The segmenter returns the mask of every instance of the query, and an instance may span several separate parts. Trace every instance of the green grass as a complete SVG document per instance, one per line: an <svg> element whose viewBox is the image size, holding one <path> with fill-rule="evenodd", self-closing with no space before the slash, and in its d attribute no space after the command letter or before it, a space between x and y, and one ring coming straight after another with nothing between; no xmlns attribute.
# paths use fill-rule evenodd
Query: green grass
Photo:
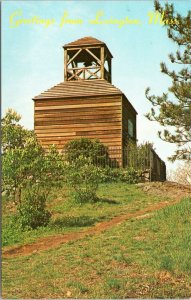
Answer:
<svg viewBox="0 0 191 300"><path fill-rule="evenodd" d="M144 219L132 218L100 234L89 236L81 240L64 244L58 248L37 253L27 256L5 259L3 261L3 298L68 298L111 298L115 299L124 298L183 298L191 296L190 287L191 270L190 266L191 256L190 252L191 246L191 235L190 231L191 225L190 213L191 207L191 199L184 199L179 203L151 214L150 217ZM76 206L69 212L73 217L86 215L92 218L107 218L108 211L112 216L124 212L133 211L159 200L145 194L134 186L128 186L121 184L102 186L100 190L100 196L118 202L118 204L96 203L93 207L88 204L84 206ZM54 209L58 210L62 207L65 212L66 206L59 200ZM54 219L62 218L65 213L60 212ZM71 230L72 226L66 229Z"/></svg>
<svg viewBox="0 0 191 300"><path fill-rule="evenodd" d="M14 218L13 220L14 210L10 205L10 201L6 207L6 198L3 202L3 221L2 246L20 245L33 242L39 238L67 232L73 232L85 229L96 224L98 222L108 220L117 215L124 213L132 212L144 208L150 204L164 200L158 197L153 197L149 200L148 196L134 185L129 185L125 183L115 183L111 184L101 184L98 192L99 200L94 203L79 204L72 201L68 191L66 188L53 192L48 202L48 208L52 214L52 218L49 226L35 229L37 230L23 231L16 225Z"/></svg>

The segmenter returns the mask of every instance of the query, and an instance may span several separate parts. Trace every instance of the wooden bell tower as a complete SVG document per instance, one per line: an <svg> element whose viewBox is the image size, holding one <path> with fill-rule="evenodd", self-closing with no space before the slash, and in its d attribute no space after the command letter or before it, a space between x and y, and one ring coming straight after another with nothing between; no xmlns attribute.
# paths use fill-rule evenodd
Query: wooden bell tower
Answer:
<svg viewBox="0 0 191 300"><path fill-rule="evenodd" d="M94 38L90 37L85 37L74 42L67 44L63 46L64 50L64 81L85 80L89 80L104 79L111 83L111 71L112 55L106 45L106 44Z"/></svg>
<svg viewBox="0 0 191 300"><path fill-rule="evenodd" d="M39 140L45 149L48 150L50 145L55 144L59 150L62 150L67 142L84 137L91 139L97 139L107 146L110 158L119 166L124 166L123 150L126 146L130 137L136 142L136 118L137 112L122 91L116 87L111 83L112 69L112 55L105 43L92 37L84 37L63 46L64 50L64 81L43 92L39 95L33 98L34 102L34 124L35 132Z"/></svg>

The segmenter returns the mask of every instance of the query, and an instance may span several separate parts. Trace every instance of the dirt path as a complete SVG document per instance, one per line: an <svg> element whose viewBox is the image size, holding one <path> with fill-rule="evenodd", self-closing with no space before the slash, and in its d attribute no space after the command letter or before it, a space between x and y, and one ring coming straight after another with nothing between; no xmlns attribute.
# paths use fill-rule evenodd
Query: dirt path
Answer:
<svg viewBox="0 0 191 300"><path fill-rule="evenodd" d="M24 245L5 249L2 254L3 254L3 258L9 258L18 256L23 255L29 255L33 253L36 253L40 251L46 250L60 246L60 245L71 241L75 241L83 238L89 235L92 235L100 233L119 224L128 219L133 218L141 218L148 217L151 212L158 210L167 206L172 205L180 201L180 198L176 199L176 200L168 202L169 201L162 202L148 207L139 211L118 216L115 217L109 221L98 223L94 226L84 231L54 236L50 236L48 237L42 238L31 244Z"/></svg>
<svg viewBox="0 0 191 300"><path fill-rule="evenodd" d="M34 243L20 246L12 247L7 247L2 253L4 258L9 258L18 256L23 255L29 255L33 253L58 247L62 244L72 241L76 241L90 235L98 234L121 223L126 220L133 218L141 218L148 217L150 213L163 208L174 204L180 201L184 197L191 196L191 186L186 186L180 185L176 183L170 182L163 182L165 183L157 182L152 183L138 184L138 187L143 190L150 195L165 196L171 200L161 202L153 205L153 204L144 209L131 213L121 215L117 216L112 219L108 221L98 223L94 226L83 231L53 236L46 237L39 239Z"/></svg>

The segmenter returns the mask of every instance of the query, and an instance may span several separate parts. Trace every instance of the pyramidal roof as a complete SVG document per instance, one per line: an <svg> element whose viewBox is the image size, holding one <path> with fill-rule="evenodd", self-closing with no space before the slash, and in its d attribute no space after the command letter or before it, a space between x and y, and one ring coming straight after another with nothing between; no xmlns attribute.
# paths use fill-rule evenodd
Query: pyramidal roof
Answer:
<svg viewBox="0 0 191 300"><path fill-rule="evenodd" d="M33 98L34 100L41 99L45 99L45 100L54 98L59 99L74 97L92 96L105 95L111 95L115 94L118 95L123 93L117 88L116 87L105 80L100 79L98 80L84 80L66 81L56 85L44 92L37 96Z"/></svg>
<svg viewBox="0 0 191 300"><path fill-rule="evenodd" d="M62 82L43 92L39 95L33 98L33 100L45 100L43 101L56 99L57 100L63 100L69 98L73 98L74 99L84 97L108 96L119 95L124 95L121 90L117 88L113 85L105 80L101 79L97 80L79 80ZM136 114L137 113L132 104L128 101L129 100L125 97L128 102Z"/></svg>
<svg viewBox="0 0 191 300"><path fill-rule="evenodd" d="M78 46L93 45L105 45L105 43L97 39L90 36L86 37L84 37L70 43L64 45L63 47L66 48L64 47Z"/></svg>

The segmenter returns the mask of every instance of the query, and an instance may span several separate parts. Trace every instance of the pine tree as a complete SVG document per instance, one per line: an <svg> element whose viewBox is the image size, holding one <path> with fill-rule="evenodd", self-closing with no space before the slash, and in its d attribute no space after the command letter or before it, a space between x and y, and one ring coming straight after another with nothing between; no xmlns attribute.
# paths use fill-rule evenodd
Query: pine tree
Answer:
<svg viewBox="0 0 191 300"><path fill-rule="evenodd" d="M163 131L158 132L160 138L165 141L176 144L177 148L175 152L169 159L173 161L177 159L182 160L191 160L191 11L188 11L187 15L183 16L176 12L173 4L166 3L163 8L158 1L155 1L155 10L166 17L163 19L167 21L163 24L167 28L168 38L172 40L177 46L177 50L175 54L171 53L169 54L169 58L172 64L175 64L175 70L169 70L163 61L161 64L161 72L171 77L172 83L168 90L167 94L163 92L162 96L149 95L150 88L146 88L146 97L152 104L151 111L146 115L149 120L156 121L161 125L165 127Z"/></svg>

